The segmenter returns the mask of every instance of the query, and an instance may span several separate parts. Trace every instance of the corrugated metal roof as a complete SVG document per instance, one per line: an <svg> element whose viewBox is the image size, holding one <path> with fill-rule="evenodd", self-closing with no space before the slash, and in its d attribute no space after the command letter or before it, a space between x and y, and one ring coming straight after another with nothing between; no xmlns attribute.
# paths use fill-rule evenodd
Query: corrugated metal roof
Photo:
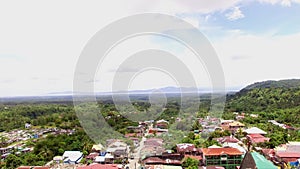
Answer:
<svg viewBox="0 0 300 169"><path fill-rule="evenodd" d="M244 153L239 150L235 148L202 148L203 155L206 155L211 156L224 154L233 155L244 155L242 154Z"/></svg>
<svg viewBox="0 0 300 169"><path fill-rule="evenodd" d="M258 169L276 169L279 168L275 166L272 162L268 160L263 156L260 154L256 152L252 152L251 154L255 161L256 165Z"/></svg>

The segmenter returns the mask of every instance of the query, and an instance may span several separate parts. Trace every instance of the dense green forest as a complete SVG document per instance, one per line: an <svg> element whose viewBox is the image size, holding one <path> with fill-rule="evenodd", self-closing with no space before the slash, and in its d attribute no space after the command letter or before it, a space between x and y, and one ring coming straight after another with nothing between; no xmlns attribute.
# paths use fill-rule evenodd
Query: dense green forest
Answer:
<svg viewBox="0 0 300 169"><path fill-rule="evenodd" d="M259 120L275 120L282 123L292 124L298 126L300 125L299 118L300 120L300 80L285 80L281 81L269 81L265 82L257 83L250 85L243 89L239 92L234 95L228 97L226 107L225 113L225 117L227 112L241 112L259 114Z"/></svg>
<svg viewBox="0 0 300 169"><path fill-rule="evenodd" d="M0 117L1 121L0 126L0 131L9 131L15 129L23 128L25 123L29 123L35 126L45 126L65 128L73 128L77 125L79 125L77 118L74 112L73 106L70 103L69 105L65 104L47 104L43 103L41 104L26 104L8 105L4 105L0 106Z"/></svg>

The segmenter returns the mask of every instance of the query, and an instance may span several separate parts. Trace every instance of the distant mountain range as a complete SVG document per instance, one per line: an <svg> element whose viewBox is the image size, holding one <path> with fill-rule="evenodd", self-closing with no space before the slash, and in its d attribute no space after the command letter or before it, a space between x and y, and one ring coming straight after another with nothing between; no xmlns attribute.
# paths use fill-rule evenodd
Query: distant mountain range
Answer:
<svg viewBox="0 0 300 169"><path fill-rule="evenodd" d="M96 95L100 96L103 95L120 94L128 94L126 93L133 94L147 94L155 92L168 93L179 93L183 92L188 93L196 93L194 92L203 93L211 93L212 91L212 89L207 87L208 88L199 88L189 87L185 87L179 88L181 87L175 87L172 86L168 87L158 88L150 89L134 90L124 91L106 92L96 92ZM74 93L71 91L66 91L64 92L54 92L46 94L47 95L71 95ZM235 87L234 87L227 89L226 93L227 92L235 92L239 90L239 88ZM83 93L76 93L79 94L85 94ZM218 92L218 89L217 91L214 92ZM92 94L94 94L93 92Z"/></svg>
<svg viewBox="0 0 300 169"><path fill-rule="evenodd" d="M269 89L265 91L272 93L275 89L280 90L280 92L287 92L291 94L291 88L293 92L300 90L300 79L292 79L288 80L284 80L276 81L271 80L267 81L259 82L249 85L239 91L240 88L236 87L231 88L227 88L227 100L237 103L238 102L242 102L246 104L250 104L249 100L255 101L256 97L262 93L257 94L258 90ZM181 92L194 93L207 94L212 92L211 88L197 88L189 87L191 88L167 87L162 87L164 88L152 89L138 90L122 91L118 91L113 93L111 92L96 92L97 97L111 97L112 94L126 94L128 93L133 96L136 95L143 95L143 94L147 95L153 92L155 93L158 92L165 93L171 95L176 94L180 94ZM54 92L39 96L10 97L0 98L0 102L17 101L21 102L30 100L35 101L53 101L57 102L62 101L72 101L73 91L65 91L63 92ZM77 93L83 95L88 95L90 94L84 93ZM294 103L299 103L298 100L295 100ZM277 96L280 97L280 95ZM219 91L214 91L217 92ZM95 93L90 93L93 94Z"/></svg>

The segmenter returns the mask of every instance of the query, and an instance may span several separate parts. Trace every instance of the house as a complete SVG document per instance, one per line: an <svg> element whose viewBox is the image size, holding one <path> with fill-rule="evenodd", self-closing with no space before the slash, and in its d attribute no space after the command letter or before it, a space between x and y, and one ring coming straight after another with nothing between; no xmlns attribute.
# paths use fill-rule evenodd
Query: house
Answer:
<svg viewBox="0 0 300 169"><path fill-rule="evenodd" d="M291 141L287 143L286 146L287 146L286 151L291 152L300 152L300 142L291 142Z"/></svg>
<svg viewBox="0 0 300 169"><path fill-rule="evenodd" d="M90 153L88 156L84 157L88 160L92 160L93 162L98 155L99 157L99 153L97 152L94 152Z"/></svg>
<svg viewBox="0 0 300 169"><path fill-rule="evenodd" d="M245 118L245 115L243 114L239 115L236 115L235 119L236 117L236 120L241 120Z"/></svg>
<svg viewBox="0 0 300 169"><path fill-rule="evenodd" d="M247 152L245 155L240 167L238 168L241 169L277 169L278 167L274 165L271 161L268 160L263 156L257 152Z"/></svg>
<svg viewBox="0 0 300 169"><path fill-rule="evenodd" d="M275 153L274 157L274 161L277 162L281 163L283 162L287 164L289 163L293 163L299 159L300 157L300 142L287 142L289 143L285 144L279 146L274 149Z"/></svg>
<svg viewBox="0 0 300 169"><path fill-rule="evenodd" d="M201 155L201 150L197 148L196 148L194 144L184 143L180 144L177 144L176 147L177 153L184 154L197 155Z"/></svg>
<svg viewBox="0 0 300 169"><path fill-rule="evenodd" d="M11 149L12 148L0 148L0 155L1 155L5 154L10 153Z"/></svg>
<svg viewBox="0 0 300 169"><path fill-rule="evenodd" d="M256 127L251 127L253 128L250 128L243 131L247 134L258 134L263 135L263 136L267 134L266 132Z"/></svg>
<svg viewBox="0 0 300 169"><path fill-rule="evenodd" d="M168 159L164 159L158 156L153 156L155 157L146 157L146 158L142 160L142 164L147 165L173 165L177 166L176 165L180 166L181 165L181 161L179 160Z"/></svg>
<svg viewBox="0 0 300 169"><path fill-rule="evenodd" d="M164 165L145 165L145 169L182 169L182 167L180 166Z"/></svg>
<svg viewBox="0 0 300 169"><path fill-rule="evenodd" d="M120 140L110 140L112 141L108 142L107 147L126 147L127 145L127 144Z"/></svg>
<svg viewBox="0 0 300 169"><path fill-rule="evenodd" d="M162 155L165 151L165 149L163 147L163 140L159 138L148 138L148 139L144 141L144 145L141 150L140 152L140 156L142 160L143 159L150 156L155 156Z"/></svg>
<svg viewBox="0 0 300 169"><path fill-rule="evenodd" d="M222 147L226 148L227 147L235 148L241 151L241 153L242 151L244 155L246 153L246 149L244 148L242 144L236 143L224 142L226 143L222 144Z"/></svg>
<svg viewBox="0 0 300 169"><path fill-rule="evenodd" d="M63 155L64 163L69 164L78 164L81 160L83 157L83 153L79 151L65 151Z"/></svg>
<svg viewBox="0 0 300 169"><path fill-rule="evenodd" d="M202 155L204 165L209 166L213 166L215 165L224 167L227 169L234 169L241 164L242 160L242 157L243 153L237 149L235 148L202 148L201 150L203 154L203 157Z"/></svg>
<svg viewBox="0 0 300 169"><path fill-rule="evenodd" d="M114 141L109 142L108 147L106 150L106 152L112 154L116 160L117 157L117 159L127 157L129 150L129 148L127 144L122 141L118 140L114 140Z"/></svg>
<svg viewBox="0 0 300 169"><path fill-rule="evenodd" d="M231 123L235 121L233 120L221 120L221 121L220 125L223 126L227 126Z"/></svg>
<svg viewBox="0 0 300 169"><path fill-rule="evenodd" d="M239 168L240 169L255 169L257 168L256 165L255 161L250 152L247 152L244 157Z"/></svg>
<svg viewBox="0 0 300 169"><path fill-rule="evenodd" d="M97 144L92 146L92 151L95 152L102 152L100 151L104 150L104 146L101 144Z"/></svg>
<svg viewBox="0 0 300 169"><path fill-rule="evenodd" d="M152 129L149 129L148 133L151 134L153 134L160 135L164 133L168 133L168 129L154 128L150 128Z"/></svg>
<svg viewBox="0 0 300 169"><path fill-rule="evenodd" d="M6 153L1 155L1 159L4 159L10 155L12 153Z"/></svg>
<svg viewBox="0 0 300 169"><path fill-rule="evenodd" d="M114 159L114 156L112 154L108 153L106 153L104 157L105 157L105 163L109 163L109 164L113 163Z"/></svg>
<svg viewBox="0 0 300 169"><path fill-rule="evenodd" d="M214 138L214 140L216 140L219 144L230 143L237 143L240 141L238 139L233 136L223 136L225 137L218 138Z"/></svg>
<svg viewBox="0 0 300 169"><path fill-rule="evenodd" d="M25 129L27 129L31 128L31 124L29 123L25 123L25 127L24 125Z"/></svg>
<svg viewBox="0 0 300 169"><path fill-rule="evenodd" d="M228 127L229 125L229 130L234 132L239 129L242 128L244 128L246 126L242 123L237 121L233 121L235 122L229 123Z"/></svg>
<svg viewBox="0 0 300 169"><path fill-rule="evenodd" d="M258 114L250 114L250 117L254 118L258 118Z"/></svg>
<svg viewBox="0 0 300 169"><path fill-rule="evenodd" d="M97 163L103 163L101 164L105 163L105 156L97 156L94 158L94 162Z"/></svg>
<svg viewBox="0 0 300 169"><path fill-rule="evenodd" d="M163 139L157 138L149 138L144 141L144 145L158 146L162 146L163 144Z"/></svg>
<svg viewBox="0 0 300 169"><path fill-rule="evenodd" d="M61 163L62 162L64 158L61 156L57 156L53 157L53 162L57 163Z"/></svg>
<svg viewBox="0 0 300 169"><path fill-rule="evenodd" d="M249 134L246 136L248 140L249 140L251 144L263 143L264 142L269 142L270 138L264 137L263 135L259 134Z"/></svg>
<svg viewBox="0 0 300 169"><path fill-rule="evenodd" d="M276 152L275 157L279 162L283 162L287 164L291 162L297 161L300 157L300 152L294 152L278 151L280 152Z"/></svg>
<svg viewBox="0 0 300 169"><path fill-rule="evenodd" d="M114 157L115 158L122 158L127 157L127 151L128 153L127 149L128 150L127 146L125 147L119 146L121 147L110 147L106 149L107 154L108 153L111 153Z"/></svg>
<svg viewBox="0 0 300 169"><path fill-rule="evenodd" d="M144 130L144 126L140 125L138 126L131 126L127 127L127 130L133 132L134 133L138 133L143 134Z"/></svg>
<svg viewBox="0 0 300 169"><path fill-rule="evenodd" d="M181 161L184 157L184 156L178 153L164 152L163 152L161 156L162 159L166 159L177 160Z"/></svg>
<svg viewBox="0 0 300 169"><path fill-rule="evenodd" d="M234 132L240 128L242 128L246 126L242 123L237 121L231 120L221 120L221 124L220 125L223 130L229 130Z"/></svg>
<svg viewBox="0 0 300 169"><path fill-rule="evenodd" d="M162 120L158 120L155 125L156 128L165 129L167 129L168 128L169 122L163 119Z"/></svg>
<svg viewBox="0 0 300 169"><path fill-rule="evenodd" d="M165 151L165 149L161 146L143 145L145 146L141 149L140 154L141 159L143 159L147 157L153 156L157 156L162 155Z"/></svg>

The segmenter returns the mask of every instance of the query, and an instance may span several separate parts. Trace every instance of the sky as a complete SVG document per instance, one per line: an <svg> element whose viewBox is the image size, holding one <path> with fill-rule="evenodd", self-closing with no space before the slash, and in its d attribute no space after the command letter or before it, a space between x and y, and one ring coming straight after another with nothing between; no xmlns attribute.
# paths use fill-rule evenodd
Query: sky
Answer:
<svg viewBox="0 0 300 169"><path fill-rule="evenodd" d="M21 96L44 95L60 92L72 91L74 74L79 56L89 40L102 28L124 17L144 13L158 13L171 15L184 20L199 29L209 41L216 52L224 73L226 88L236 90L258 81L299 78L300 30L300 0L228 0L224 1L214 0L193 0L187 1L175 0L153 1L139 0L119 1L115 0L105 1L82 1L72 0L60 1L56 0L46 1L31 0L25 1L10 0L12 1L0 1L0 97L9 96ZM163 37L146 35L129 39L116 46L103 60L95 77L86 83L93 83L96 91L110 91L114 74L118 71L125 73L133 69L129 67L125 70L118 70L119 66L126 58L138 51L149 49L157 49L167 51L179 57L182 61L192 72L199 88L211 85L210 78L203 63L199 63L193 59L193 53L173 40ZM128 86L129 90L156 88L177 85L176 80L162 71L153 70L138 72Z"/></svg>

